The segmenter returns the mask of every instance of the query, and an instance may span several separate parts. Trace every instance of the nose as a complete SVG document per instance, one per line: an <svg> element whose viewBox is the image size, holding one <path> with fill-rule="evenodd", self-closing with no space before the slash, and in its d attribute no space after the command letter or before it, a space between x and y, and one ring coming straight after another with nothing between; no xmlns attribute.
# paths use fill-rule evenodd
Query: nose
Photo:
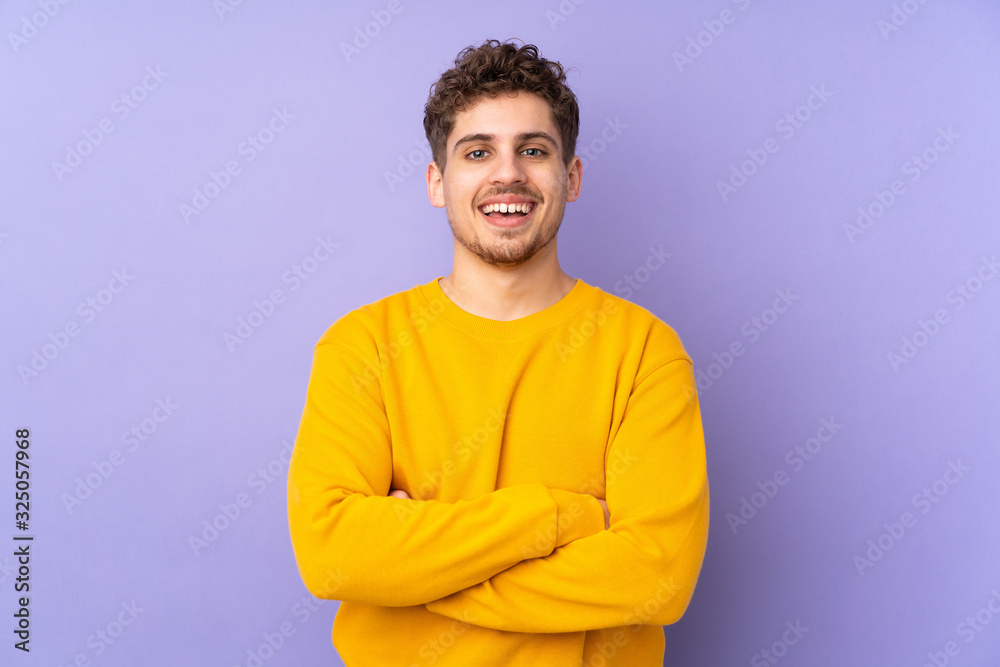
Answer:
<svg viewBox="0 0 1000 667"><path fill-rule="evenodd" d="M525 183L526 177L519 156L516 152L503 150L497 155L493 162L493 170L491 174L491 182L499 184Z"/></svg>

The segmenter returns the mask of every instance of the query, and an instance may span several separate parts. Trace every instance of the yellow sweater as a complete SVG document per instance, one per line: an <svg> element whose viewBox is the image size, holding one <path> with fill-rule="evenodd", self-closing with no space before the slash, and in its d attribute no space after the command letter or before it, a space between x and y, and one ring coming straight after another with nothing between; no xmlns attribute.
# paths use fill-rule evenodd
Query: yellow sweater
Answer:
<svg viewBox="0 0 1000 667"><path fill-rule="evenodd" d="M435 279L349 312L334 323L316 344L304 409L289 468L288 508L291 539L302 580L315 597L342 600L333 625L333 643L347 667L528 667L661 666L666 642L662 626L679 620L688 605L700 571L708 536L709 500L704 441L692 364L674 330L643 308L579 280L567 296L543 311L512 321L491 320L468 313L449 300ZM598 498L606 500L612 517L607 530ZM392 488L406 489L410 500L387 496Z"/></svg>

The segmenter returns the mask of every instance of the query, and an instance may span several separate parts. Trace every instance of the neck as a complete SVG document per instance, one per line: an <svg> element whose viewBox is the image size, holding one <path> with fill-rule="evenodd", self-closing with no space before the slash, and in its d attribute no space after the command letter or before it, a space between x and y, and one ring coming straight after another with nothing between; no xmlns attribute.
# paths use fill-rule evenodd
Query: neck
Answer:
<svg viewBox="0 0 1000 667"><path fill-rule="evenodd" d="M553 252L551 261L535 262L537 256L520 266L512 268L502 268L487 264L476 258L462 258L457 252L452 273L441 279L439 283L446 296L460 308L474 315L494 320L507 321L525 317L550 307L566 296L574 287L576 280L563 272Z"/></svg>

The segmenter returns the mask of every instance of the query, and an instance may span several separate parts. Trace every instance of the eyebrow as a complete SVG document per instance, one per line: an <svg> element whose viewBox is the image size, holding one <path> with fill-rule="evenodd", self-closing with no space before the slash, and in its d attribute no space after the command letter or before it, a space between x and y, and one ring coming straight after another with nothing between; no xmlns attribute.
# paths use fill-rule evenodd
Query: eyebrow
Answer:
<svg viewBox="0 0 1000 667"><path fill-rule="evenodd" d="M496 138L494 134L476 133L463 137L457 141L453 149L452 154L457 153L458 149L464 144L478 142L493 142ZM558 149L558 144L552 136L543 131L519 133L515 138L519 143L536 139L541 139L551 144L554 149Z"/></svg>

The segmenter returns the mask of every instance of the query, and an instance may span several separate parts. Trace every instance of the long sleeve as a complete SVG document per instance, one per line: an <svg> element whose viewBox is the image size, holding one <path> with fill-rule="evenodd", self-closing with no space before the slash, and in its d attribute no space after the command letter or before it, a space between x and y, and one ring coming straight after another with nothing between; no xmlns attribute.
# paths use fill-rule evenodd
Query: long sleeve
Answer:
<svg viewBox="0 0 1000 667"><path fill-rule="evenodd" d="M315 349L304 410L288 470L288 514L291 539L299 571L308 589L318 597L386 606L419 605L462 590L503 571L525 558L546 556L556 548L604 529L603 511L594 496L549 488L537 481L500 489L472 500L449 502L388 497L393 472L391 438L380 385L381 370L347 347L321 340ZM538 535L551 536L551 542L539 546ZM336 589L323 587L336 574ZM379 359L373 345L371 357Z"/></svg>
<svg viewBox="0 0 1000 667"><path fill-rule="evenodd" d="M455 619L472 616L483 627L516 632L569 632L634 624L667 625L680 619L690 600L699 574L707 542L709 515L709 495L703 434L692 365L686 358L664 364L638 381L629 398L622 421L609 446L606 462L606 499L611 515L611 527L556 549L548 556L525 560L473 586L426 604L428 610Z"/></svg>

